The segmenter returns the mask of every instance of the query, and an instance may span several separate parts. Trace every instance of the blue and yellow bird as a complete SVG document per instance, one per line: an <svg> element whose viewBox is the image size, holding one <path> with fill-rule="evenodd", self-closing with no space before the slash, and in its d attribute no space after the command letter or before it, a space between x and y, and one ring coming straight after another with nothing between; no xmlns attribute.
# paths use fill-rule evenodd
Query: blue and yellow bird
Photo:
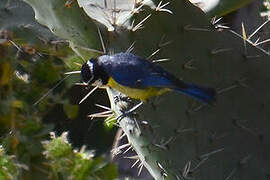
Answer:
<svg viewBox="0 0 270 180"><path fill-rule="evenodd" d="M125 94L131 98L138 99L144 102L153 96L157 96L169 91L176 91L181 93L192 97L204 103L210 104L215 101L216 93L215 89L211 88L208 88L184 82L155 64L154 64L147 60L133 54L129 53L119 53L112 55L103 55L96 58L92 58L82 65L81 72L82 79L84 83L91 84L95 84L99 86L103 86L105 85L117 90Z"/></svg>

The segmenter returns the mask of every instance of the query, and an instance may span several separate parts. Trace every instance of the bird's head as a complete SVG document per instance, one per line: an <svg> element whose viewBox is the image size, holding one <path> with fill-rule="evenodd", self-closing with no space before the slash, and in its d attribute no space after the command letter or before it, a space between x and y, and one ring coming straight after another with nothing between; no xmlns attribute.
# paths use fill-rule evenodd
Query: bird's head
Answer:
<svg viewBox="0 0 270 180"><path fill-rule="evenodd" d="M99 86L106 85L108 81L109 78L107 74L104 70L97 62L97 58L92 58L82 65L81 72L82 81L87 84L89 85L91 84Z"/></svg>

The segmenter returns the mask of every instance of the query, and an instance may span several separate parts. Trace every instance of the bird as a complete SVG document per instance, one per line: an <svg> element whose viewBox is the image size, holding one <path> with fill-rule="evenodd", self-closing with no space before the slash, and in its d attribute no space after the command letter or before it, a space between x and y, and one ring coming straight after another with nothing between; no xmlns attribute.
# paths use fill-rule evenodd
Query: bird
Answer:
<svg viewBox="0 0 270 180"><path fill-rule="evenodd" d="M116 90L126 95L131 98L140 100L142 102L147 102L152 96L159 96L170 91L175 91L191 97L205 104L211 104L216 101L216 91L214 88L210 88L185 82L179 79L175 76L164 69L162 67L134 54L125 52L123 52L110 55L104 55L89 59L89 60L82 65L81 72L81 77L84 84L91 85L97 85L95 87L106 86Z"/></svg>

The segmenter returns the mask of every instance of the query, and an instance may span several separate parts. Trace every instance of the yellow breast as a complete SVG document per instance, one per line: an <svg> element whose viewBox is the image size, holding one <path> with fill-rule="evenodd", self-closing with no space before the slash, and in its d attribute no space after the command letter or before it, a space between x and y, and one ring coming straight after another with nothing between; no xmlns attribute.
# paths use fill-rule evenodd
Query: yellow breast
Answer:
<svg viewBox="0 0 270 180"><path fill-rule="evenodd" d="M154 87L142 89L131 88L126 86L121 85L111 78L109 78L109 80L107 84L108 86L121 92L124 94L125 94L131 98L138 99L142 100L140 101L145 101L149 98L155 96L160 95L170 90L167 88L154 88Z"/></svg>

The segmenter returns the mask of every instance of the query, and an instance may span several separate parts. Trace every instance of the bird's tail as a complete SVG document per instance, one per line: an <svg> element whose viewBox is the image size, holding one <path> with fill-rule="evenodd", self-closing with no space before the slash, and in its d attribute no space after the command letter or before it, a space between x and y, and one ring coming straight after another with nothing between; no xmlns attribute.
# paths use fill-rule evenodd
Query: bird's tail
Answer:
<svg viewBox="0 0 270 180"><path fill-rule="evenodd" d="M186 83L187 88L175 88L176 91L182 93L186 95L188 95L204 103L211 104L215 102L216 100L216 90L214 88L210 88L202 87L197 85L191 84Z"/></svg>

